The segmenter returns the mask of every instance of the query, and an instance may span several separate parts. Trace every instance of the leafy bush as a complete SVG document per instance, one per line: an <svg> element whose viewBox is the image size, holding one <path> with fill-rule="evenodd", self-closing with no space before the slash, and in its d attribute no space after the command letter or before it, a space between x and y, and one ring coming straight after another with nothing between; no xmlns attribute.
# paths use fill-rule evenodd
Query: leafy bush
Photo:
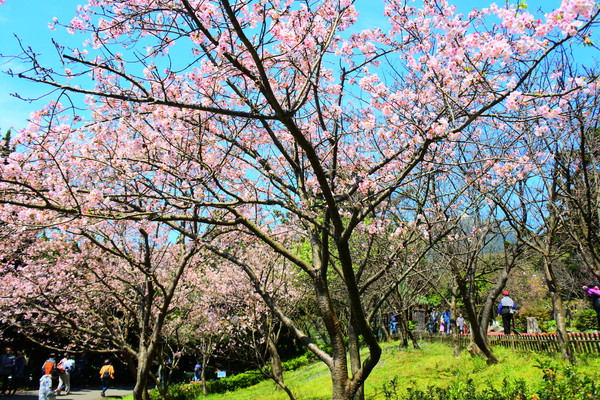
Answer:
<svg viewBox="0 0 600 400"><path fill-rule="evenodd" d="M202 383L191 383L189 384L174 384L169 386L168 393L168 398L171 400L187 400L196 398L202 395ZM162 399L162 397L157 389L153 389L149 391L151 400L158 399Z"/></svg>
<svg viewBox="0 0 600 400"><path fill-rule="evenodd" d="M519 308L517 315L517 321L520 328L520 331L524 331L526 328L526 321L527 317L534 317L537 319L539 328L544 332L548 333L548 323L551 319L551 310L544 306L531 306L527 307Z"/></svg>
<svg viewBox="0 0 600 400"><path fill-rule="evenodd" d="M512 381L505 379L500 388L495 388L491 383L481 390L477 390L471 378L464 380L457 379L446 388L431 386L424 390L412 388L408 388L406 395L400 396L398 392L397 376L388 383L383 385L382 389L385 400L395 400L399 399L406 400L590 400L600 398L600 384L596 383L599 376L592 376L578 373L574 367L570 365L563 366L550 362L543 362L538 365L543 374L541 382L537 388L528 388L525 380L517 379Z"/></svg>
<svg viewBox="0 0 600 400"><path fill-rule="evenodd" d="M539 400L575 400L596 399L600 398L600 386L597 382L598 376L593 377L586 375L577 373L575 367L568 365L562 368L550 362L539 363L539 367L543 372L543 380L538 395Z"/></svg>
<svg viewBox="0 0 600 400"><path fill-rule="evenodd" d="M266 379L260 371L256 370L252 370L217 380L207 382L207 389L209 393L222 393L248 387L257 384Z"/></svg>
<svg viewBox="0 0 600 400"><path fill-rule="evenodd" d="M314 361L314 354L308 351L300 356L290 360L283 362L282 364L284 371L292 371L304 366L308 365Z"/></svg>
<svg viewBox="0 0 600 400"><path fill-rule="evenodd" d="M225 392L245 388L256 384L266 379L258 370L254 370L243 373L216 380L208 381L206 383L208 393L212 394ZM169 391L168 396L169 400L188 400L196 398L202 395L202 383L198 382L184 384L176 384L169 386ZM161 397L157 389L150 390L150 399L160 399Z"/></svg>
<svg viewBox="0 0 600 400"><path fill-rule="evenodd" d="M549 333L555 333L557 329L557 324L555 320L549 320L544 324L544 328L543 331Z"/></svg>
<svg viewBox="0 0 600 400"><path fill-rule="evenodd" d="M387 400L394 400L398 399L398 395L397 391L398 385L398 377L394 375L394 378L390 380L390 382L386 384L385 382L382 388L384 394L384 398Z"/></svg>
<svg viewBox="0 0 600 400"><path fill-rule="evenodd" d="M497 389L491 385L478 392L471 378L465 381L457 380L453 382L446 388L437 387L431 386L424 390L409 388L406 395L401 399L406 400L504 400L529 399L529 393L525 381L521 380L516 380L512 382L504 380L501 388ZM389 397L391 399L400 397Z"/></svg>
<svg viewBox="0 0 600 400"><path fill-rule="evenodd" d="M258 370L252 370L246 372L211 381L206 381L207 390L209 394L223 393L240 389L255 385L266 379L264 375ZM168 396L170 400L187 400L202 396L202 384L198 382L184 384L172 384L169 388L169 392ZM284 370L291 371L312 363L314 358L309 351L301 356L282 363ZM150 399L160 399L161 397L157 389L150 390Z"/></svg>
<svg viewBox="0 0 600 400"><path fill-rule="evenodd" d="M578 310L573 313L573 317L572 324L578 331L584 332L590 330L594 330L598 328L597 321L597 315L595 311L589 307L585 309Z"/></svg>

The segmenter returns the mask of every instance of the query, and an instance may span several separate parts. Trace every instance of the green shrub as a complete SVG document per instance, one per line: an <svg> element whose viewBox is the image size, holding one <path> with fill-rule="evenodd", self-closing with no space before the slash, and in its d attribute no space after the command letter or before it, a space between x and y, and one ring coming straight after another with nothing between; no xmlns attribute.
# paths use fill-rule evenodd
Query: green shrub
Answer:
<svg viewBox="0 0 600 400"><path fill-rule="evenodd" d="M572 324L578 331L585 332L585 331L597 329L597 315L595 311L590 308L575 311L573 314Z"/></svg>
<svg viewBox="0 0 600 400"><path fill-rule="evenodd" d="M519 312L516 314L518 329L520 328L520 331L524 331L526 328L526 321L527 317L534 317L537 319L539 328L544 332L548 332L548 321L551 320L551 311L547 307L541 306L531 306L527 308L519 309Z"/></svg>
<svg viewBox="0 0 600 400"><path fill-rule="evenodd" d="M516 380L512 382L504 380L501 388L496 388L491 385L478 391L472 379L465 380L455 380L446 388L430 386L425 390L421 390L412 388L408 388L406 395L401 400L502 400L529 399L530 393L524 380ZM389 399L401 398L399 397L389 397Z"/></svg>
<svg viewBox="0 0 600 400"><path fill-rule="evenodd" d="M206 385L208 393L212 394L223 393L248 387L257 384L266 379L259 370L253 370L242 373L217 380L207 381ZM174 384L169 386L168 393L169 400L188 400L196 398L203 394L201 382L194 382L185 384ZM150 399L160 399L161 397L157 389L152 389L150 392Z"/></svg>
<svg viewBox="0 0 600 400"><path fill-rule="evenodd" d="M398 399L398 377L394 376L393 380L392 378L389 383L384 383L382 389L384 394L384 398L387 400L394 400Z"/></svg>
<svg viewBox="0 0 600 400"><path fill-rule="evenodd" d="M547 321L546 326L545 332L550 333L555 333L557 329L557 324L555 320L549 320L551 321Z"/></svg>
<svg viewBox="0 0 600 400"><path fill-rule="evenodd" d="M193 399L203 394L202 389L202 383L190 383L188 384L174 384L169 386L168 393L168 398L171 400L186 400ZM162 397L157 389L153 389L149 391L150 399L161 399Z"/></svg>
<svg viewBox="0 0 600 400"><path fill-rule="evenodd" d="M292 371L304 366L308 365L314 361L314 354L308 351L306 353L300 356L282 363L282 368L283 366L284 371Z"/></svg>
<svg viewBox="0 0 600 400"><path fill-rule="evenodd" d="M600 398L600 385L596 383L598 376L593 377L585 374L579 374L573 366L569 365L564 367L560 367L550 361L537 365L543 372L543 378L538 395L539 400L583 400L587 399L591 400Z"/></svg>
<svg viewBox="0 0 600 400"><path fill-rule="evenodd" d="M600 384L596 383L599 377L581 374L572 365L560 366L552 362L544 362L537 365L542 371L542 381L537 387L528 387L525 381L520 379L510 380L504 379L500 388L493 387L492 383L478 391L472 379L457 379L449 384L447 388L431 386L424 390L412 388L407 388L406 394L402 396L398 395L397 376L388 383L384 384L382 389L386 400L394 400L398 399L407 400L518 400L590 400L600 398Z"/></svg>
<svg viewBox="0 0 600 400"><path fill-rule="evenodd" d="M206 384L208 393L212 394L223 393L252 386L259 383L267 378L258 370L253 370L230 376L217 380L207 381ZM172 384L169 388L169 393L168 395L170 400L189 400L202 395L202 384L197 382L186 384ZM284 370L291 371L307 365L314 361L314 356L309 351L301 356L282 363ZM157 390L153 388L150 392L151 399L157 399L162 398Z"/></svg>
<svg viewBox="0 0 600 400"><path fill-rule="evenodd" d="M209 393L222 393L248 387L257 384L266 379L264 375L259 370L253 370L216 380L207 382L207 389Z"/></svg>

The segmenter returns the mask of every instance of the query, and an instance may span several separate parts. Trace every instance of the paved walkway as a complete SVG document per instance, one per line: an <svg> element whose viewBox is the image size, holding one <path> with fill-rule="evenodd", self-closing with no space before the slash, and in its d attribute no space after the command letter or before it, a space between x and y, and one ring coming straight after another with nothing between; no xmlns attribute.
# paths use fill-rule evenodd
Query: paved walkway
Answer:
<svg viewBox="0 0 600 400"><path fill-rule="evenodd" d="M109 388L106 393L106 397L101 397L100 393L101 393L99 386L97 389L89 389L89 388L76 391L72 391L69 395L60 395L56 397L56 400L102 400L119 399L132 394L132 388ZM38 400L38 390L34 391L27 391L17 392L17 394L13 396L9 396L2 398L8 400Z"/></svg>

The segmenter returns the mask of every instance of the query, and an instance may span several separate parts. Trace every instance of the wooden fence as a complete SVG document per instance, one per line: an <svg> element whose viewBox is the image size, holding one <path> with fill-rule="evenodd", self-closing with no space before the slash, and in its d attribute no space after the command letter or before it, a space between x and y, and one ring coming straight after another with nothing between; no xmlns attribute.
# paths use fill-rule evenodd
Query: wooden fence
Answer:
<svg viewBox="0 0 600 400"><path fill-rule="evenodd" d="M489 334L488 341L491 346L502 346L525 351L546 352L560 352L559 344L555 334L517 334L507 335ZM569 337L573 350L577 353L600 353L600 333L570 333ZM453 344L453 336L433 335L426 335L421 338L428 341L437 341L449 344ZM470 335L459 335L458 340L461 349L465 349L471 341Z"/></svg>

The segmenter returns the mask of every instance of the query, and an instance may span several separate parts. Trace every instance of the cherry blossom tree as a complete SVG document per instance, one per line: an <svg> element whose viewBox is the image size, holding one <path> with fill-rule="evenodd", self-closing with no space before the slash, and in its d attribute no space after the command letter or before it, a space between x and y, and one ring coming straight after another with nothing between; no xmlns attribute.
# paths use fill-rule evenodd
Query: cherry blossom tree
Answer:
<svg viewBox="0 0 600 400"><path fill-rule="evenodd" d="M573 362L575 357L570 345L566 327L566 309L562 293L564 289L558 276L560 259L577 248L580 256L587 258L587 263L593 268L593 260L586 244L592 236L580 235L594 224L591 211L592 191L584 188L594 179L592 174L585 178L581 187L585 201L578 206L572 207L576 203L571 172L577 171L580 157L584 157L589 161L594 159L574 149L586 141L581 135L589 137L589 132L581 124L581 116L590 112L590 108L582 107L575 111L573 106L596 90L593 83L590 88L585 88L574 96L567 96L556 100L551 105L534 97L529 100L545 112L515 126L521 131L530 133L515 141L515 154L523 159L526 166L516 178L519 182L509 197L495 198L495 202L502 209L519 240L540 256L540 267L550 295L557 324L557 333L563 356L567 360ZM566 67L573 60L565 55L548 66L548 75L560 78L555 84L557 90L566 90L574 80L586 86L582 77L568 76ZM574 246L572 239L584 239Z"/></svg>
<svg viewBox="0 0 600 400"><path fill-rule="evenodd" d="M489 154L505 131L524 118L555 113L557 101L594 84L574 79L561 87L552 84L558 77L541 78L541 62L566 46L589 39L589 31L599 12L592 0L564 0L559 9L538 18L520 5L494 6L462 15L445 0L416 2L389 0L384 8L390 29L376 27L359 31L354 27L360 16L351 0L299 1L162 0L154 1L90 0L66 26L71 30L89 33L91 39L77 50L57 46L62 66L42 65L33 51L23 48L32 68L19 76L57 88L62 93L84 95L85 113L56 101L32 115L30 125L13 140L16 151L7 156L0 172L0 198L7 214L18 212L24 224L47 224L47 218L120 220L160 222L241 268L268 307L331 371L333 399L351 399L379 361L381 350L366 315L350 244L366 224L373 234L385 234L388 204L398 198L409 200L413 184L424 174L436 172L441 177L455 166L457 144L470 143L469 158L493 161ZM277 303L247 258L245 243L256 238L304 273L312 286L316 304L332 350L320 348ZM361 335L368 350L359 367L348 368L345 329L338 310L349 308L352 328ZM510 175L519 160L504 159L493 167L498 179ZM332 301L331 284L342 282L343 303ZM298 242L310 243L309 254L298 254Z"/></svg>
<svg viewBox="0 0 600 400"><path fill-rule="evenodd" d="M172 302L178 285L190 263L198 262L198 247L191 242L182 240L179 244L164 240L165 231L150 222L128 224L124 222L96 221L77 221L73 223L59 225L64 229L68 227L73 231L49 229L41 236L33 237L25 232L16 232L13 237L28 238L24 245L18 246L19 251L14 253L14 242L3 241L3 278L5 283L1 289L0 304L6 322L31 339L47 347L56 347L67 342L71 350L78 350L122 354L136 379L136 385L133 391L137 398L146 398L146 389L151 367L166 336L164 331L174 310Z"/></svg>
<svg viewBox="0 0 600 400"><path fill-rule="evenodd" d="M557 178L556 187L558 200L552 207L560 207L558 215L564 227L564 232L578 250L583 265L597 277L600 277L600 253L597 245L600 240L600 201L598 189L600 185L599 153L600 141L598 112L600 111L597 96L586 93L568 103L565 112L565 123L559 126L553 125L548 128L561 134L564 139L559 142L560 146L556 152L554 159L557 170Z"/></svg>
<svg viewBox="0 0 600 400"><path fill-rule="evenodd" d="M299 280L297 269L289 266L285 258L275 255L254 238L248 237L245 243L243 257L231 257L227 255L209 271L195 272L200 280L207 278L208 285L197 285L204 288L202 292L192 290L184 297L195 300L196 306L187 320L193 331L189 336L192 343L196 342L200 344L204 358L215 350L214 344L227 338L227 351L248 355L246 358L254 359L263 374L274 381L277 388L285 391L290 399L295 398L291 390L284 384L282 363L277 344L282 326L257 293L255 283L240 275L240 268L256 271L256 278L260 283L259 290L268 292L272 301L289 316L295 316L298 303L307 291ZM211 341L213 345L207 346Z"/></svg>

